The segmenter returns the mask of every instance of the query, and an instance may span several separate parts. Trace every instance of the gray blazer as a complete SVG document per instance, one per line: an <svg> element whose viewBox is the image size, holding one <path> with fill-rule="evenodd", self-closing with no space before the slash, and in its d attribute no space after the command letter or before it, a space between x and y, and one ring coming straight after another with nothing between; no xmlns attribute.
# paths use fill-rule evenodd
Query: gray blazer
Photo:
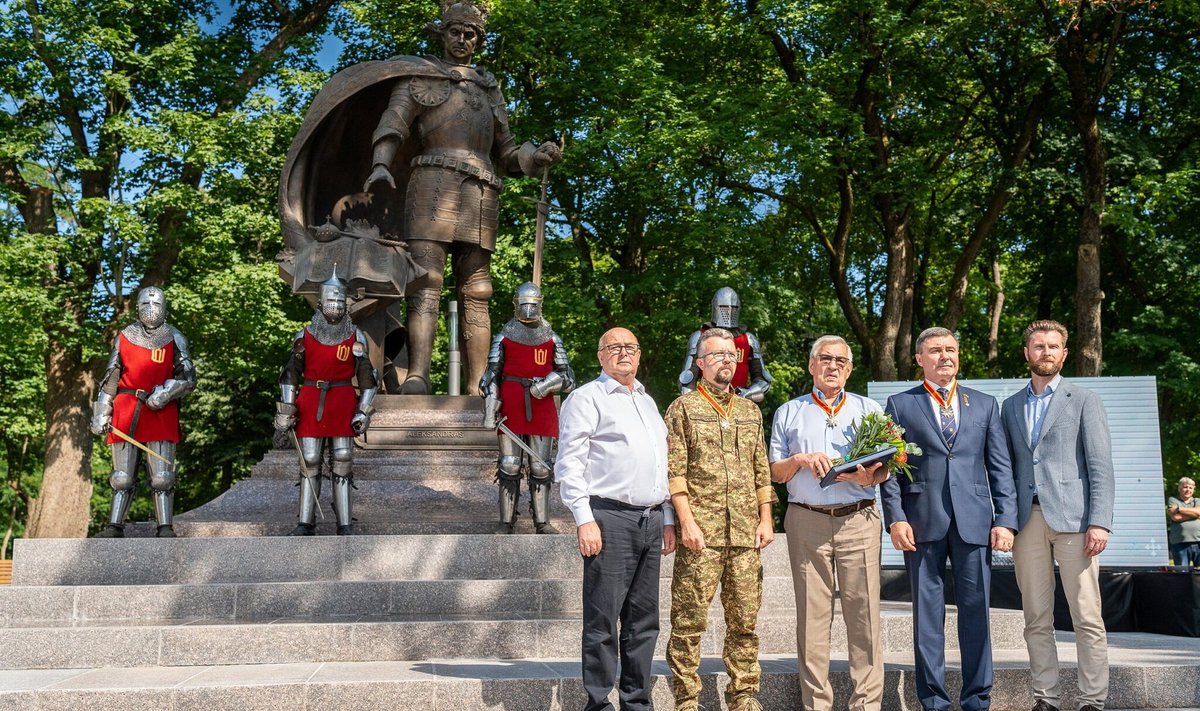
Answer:
<svg viewBox="0 0 1200 711"><path fill-rule="evenodd" d="M1046 524L1056 532L1084 532L1090 526L1098 526L1108 530L1112 528L1115 483L1112 462L1111 440L1105 410L1100 398L1093 392L1063 379L1052 398L1044 419L1040 438L1035 449L1031 449L1029 432L1025 420L1026 388L1022 389L1003 402L1002 419L1006 432L1016 484L1018 508L1018 530L1024 527L1030 516L1035 489Z"/></svg>

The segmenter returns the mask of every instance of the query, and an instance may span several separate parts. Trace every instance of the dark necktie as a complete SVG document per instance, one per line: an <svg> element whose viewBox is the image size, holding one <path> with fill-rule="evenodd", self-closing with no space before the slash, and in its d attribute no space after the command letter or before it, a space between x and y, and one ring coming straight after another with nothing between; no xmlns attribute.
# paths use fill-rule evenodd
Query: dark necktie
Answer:
<svg viewBox="0 0 1200 711"><path fill-rule="evenodd" d="M949 397L949 390L945 388L936 388L945 406L939 408L940 425L942 433L947 443L953 443L957 430L951 403Z"/></svg>

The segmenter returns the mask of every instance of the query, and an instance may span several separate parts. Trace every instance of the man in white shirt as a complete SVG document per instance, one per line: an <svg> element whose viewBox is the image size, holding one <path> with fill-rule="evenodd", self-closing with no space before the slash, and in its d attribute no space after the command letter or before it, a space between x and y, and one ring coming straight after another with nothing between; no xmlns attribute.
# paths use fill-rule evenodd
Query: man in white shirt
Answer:
<svg viewBox="0 0 1200 711"><path fill-rule="evenodd" d="M661 557L675 551L675 530L667 479L667 430L655 404L636 377L641 351L636 337L625 328L613 328L601 337L597 354L603 373L595 380L576 389L562 404L555 475L563 501L575 517L579 549L584 562L582 674L587 700L583 711L604 711L614 708L607 698L616 681L618 656L620 661L619 695L622 710L650 710L651 665L659 629L659 586Z"/></svg>
<svg viewBox="0 0 1200 711"><path fill-rule="evenodd" d="M847 455L858 423L866 414L883 412L876 402L843 389L854 365L849 344L839 336L827 335L817 339L811 348L808 368L814 379L814 389L786 403L775 412L769 456L773 481L788 485L788 502L785 523L797 610L797 648L800 661L801 702L804 709L827 711L833 708L833 691L829 681L829 653L835 586L846 627L853 690L848 707L855 710L879 711L882 703L884 674L880 629L880 593L881 517L875 506L875 485L888 477L888 470L879 464L838 475L835 482L824 489L819 483L832 466L832 459Z"/></svg>

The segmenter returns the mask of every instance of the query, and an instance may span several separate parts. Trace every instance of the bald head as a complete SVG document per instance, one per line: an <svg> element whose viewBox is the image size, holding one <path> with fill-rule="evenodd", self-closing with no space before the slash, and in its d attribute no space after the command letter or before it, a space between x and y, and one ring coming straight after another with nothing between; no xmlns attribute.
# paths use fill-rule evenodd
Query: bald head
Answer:
<svg viewBox="0 0 1200 711"><path fill-rule="evenodd" d="M599 341L598 356L603 372L628 388L633 388L640 359L640 348L637 338L628 329L617 327L606 332Z"/></svg>

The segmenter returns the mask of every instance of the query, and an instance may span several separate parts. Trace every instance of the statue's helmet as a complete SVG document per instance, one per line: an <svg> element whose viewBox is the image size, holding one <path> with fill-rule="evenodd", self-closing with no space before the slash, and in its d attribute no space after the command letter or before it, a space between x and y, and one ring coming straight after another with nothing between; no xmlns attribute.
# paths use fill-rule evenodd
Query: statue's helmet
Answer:
<svg viewBox="0 0 1200 711"><path fill-rule="evenodd" d="M513 301L516 318L521 322L527 324L536 324L541 321L543 296L540 288L531 282L525 282L516 289Z"/></svg>
<svg viewBox="0 0 1200 711"><path fill-rule="evenodd" d="M138 319L146 329L154 329L159 327L165 322L167 314L164 292L160 287L145 287L138 292L136 309Z"/></svg>
<svg viewBox="0 0 1200 711"><path fill-rule="evenodd" d="M711 320L714 326L729 329L738 327L740 323L740 300L736 292L731 287L721 287L715 294L711 302L712 312Z"/></svg>
<svg viewBox="0 0 1200 711"><path fill-rule="evenodd" d="M448 27L455 24L464 25L475 29L482 39L486 32L487 10L472 2L463 2L442 2L442 14L439 25L439 29Z"/></svg>
<svg viewBox="0 0 1200 711"><path fill-rule="evenodd" d="M322 283L320 291L320 301L319 308L326 321L332 324L338 323L345 317L347 310L346 300L347 284L337 276L337 264L335 262L330 278Z"/></svg>

